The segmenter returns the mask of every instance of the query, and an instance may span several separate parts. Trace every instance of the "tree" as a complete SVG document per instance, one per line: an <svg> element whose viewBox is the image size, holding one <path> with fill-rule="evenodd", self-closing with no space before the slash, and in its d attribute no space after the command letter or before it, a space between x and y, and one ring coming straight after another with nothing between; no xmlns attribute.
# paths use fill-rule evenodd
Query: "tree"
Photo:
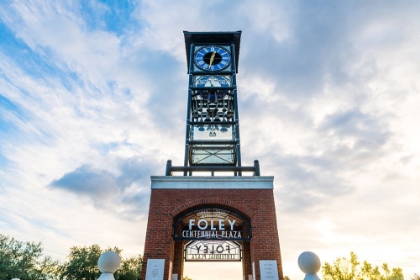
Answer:
<svg viewBox="0 0 420 280"><path fill-rule="evenodd" d="M82 247L75 247L70 248L70 253L67 258L67 262L61 264L57 261L53 261L51 257L47 256L43 256L43 250L41 242L37 243L29 242L21 242L0 233L0 279L6 279L19 278L23 280L30 280L34 279L39 280L97 280L101 274L97 266L100 255L106 251L112 250L119 254L121 259L121 264L119 269L114 274L115 280L138 280L141 273L142 263L142 259L141 255L124 259L121 256L121 249L115 247L102 250L99 245L95 245Z"/></svg>
<svg viewBox="0 0 420 280"><path fill-rule="evenodd" d="M70 253L68 257L68 261L61 266L60 279L67 280L95 280L99 278L101 273L96 265L101 254L107 251L112 250L121 256L121 252L122 250L117 247L105 249L106 250L101 249L99 245L94 244L88 247L77 247L75 246L70 249ZM114 274L115 280L137 280L140 276L142 264L142 258L139 254L138 256L125 259L121 259L121 264L119 269Z"/></svg>
<svg viewBox="0 0 420 280"><path fill-rule="evenodd" d="M57 279L56 274L58 267L58 262L53 260L47 256L42 258L43 252L43 248L41 247L41 243L26 242L22 242L0 233L0 279L11 279L16 277L22 279L31 279L44 280Z"/></svg>
<svg viewBox="0 0 420 280"><path fill-rule="evenodd" d="M117 271L114 276L116 280L135 280L139 279L141 273L142 265L143 260L141 255L137 255L136 257L127 258L122 260L120 268Z"/></svg>
<svg viewBox="0 0 420 280"><path fill-rule="evenodd" d="M62 265L60 279L73 280L96 280L101 274L97 266L97 262L100 256L103 252L99 245L95 245L82 247L77 247L75 246L70 248L70 253L68 256L68 261Z"/></svg>
<svg viewBox="0 0 420 280"><path fill-rule="evenodd" d="M363 262L363 266L360 266L360 264L355 253L351 252L349 260L345 258L337 258L332 265L326 262L322 268L323 279L328 280L403 280L403 274L401 268L393 268L391 271L385 262L382 266L382 272L377 266L375 267L366 261Z"/></svg>
<svg viewBox="0 0 420 280"><path fill-rule="evenodd" d="M413 278L410 279L412 280L420 280L420 275L414 274Z"/></svg>
<svg viewBox="0 0 420 280"><path fill-rule="evenodd" d="M184 280L193 280L193 279L187 276L185 276L181 279Z"/></svg>

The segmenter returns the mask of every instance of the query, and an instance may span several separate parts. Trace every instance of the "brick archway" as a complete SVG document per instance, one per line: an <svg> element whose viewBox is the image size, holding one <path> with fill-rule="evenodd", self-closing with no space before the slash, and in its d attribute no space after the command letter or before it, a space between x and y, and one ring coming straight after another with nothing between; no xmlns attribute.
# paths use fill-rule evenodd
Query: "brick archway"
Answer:
<svg viewBox="0 0 420 280"><path fill-rule="evenodd" d="M233 210L248 218L252 227L251 236L247 241L241 241L243 256L242 260L243 278L248 279L253 273L256 280L261 280L260 261L267 260L276 261L278 274L274 279L283 279L279 240L277 231L276 212L273 191L273 177L244 177L240 178L230 177L219 178L189 177L152 177L152 183L148 222L146 234L145 247L143 258L142 279L148 280L146 276L148 259L157 259L164 260L163 280L182 279L184 261L183 256L185 240L174 240L174 222L176 218L193 209L203 208L211 205Z"/></svg>

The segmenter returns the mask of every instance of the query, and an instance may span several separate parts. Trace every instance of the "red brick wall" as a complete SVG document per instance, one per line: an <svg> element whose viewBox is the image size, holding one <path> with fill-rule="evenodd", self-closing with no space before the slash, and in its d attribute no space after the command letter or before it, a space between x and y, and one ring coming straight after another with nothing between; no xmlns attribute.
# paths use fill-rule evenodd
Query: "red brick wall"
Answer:
<svg viewBox="0 0 420 280"><path fill-rule="evenodd" d="M255 262L256 280L260 280L259 260L277 260L279 275L279 279L283 279L280 249L277 227L273 189L152 189L150 203L148 224L146 234L142 279L145 279L147 259L165 259L165 272L164 279L170 280L169 267L171 262L173 267L173 273L177 273L180 280L183 272L181 242L174 242L173 237L173 221L176 216L183 213L193 207L209 205L216 206L218 205L233 209L250 218L252 229L252 238L248 246L244 246L244 257L243 261L244 275L251 274L251 263Z"/></svg>

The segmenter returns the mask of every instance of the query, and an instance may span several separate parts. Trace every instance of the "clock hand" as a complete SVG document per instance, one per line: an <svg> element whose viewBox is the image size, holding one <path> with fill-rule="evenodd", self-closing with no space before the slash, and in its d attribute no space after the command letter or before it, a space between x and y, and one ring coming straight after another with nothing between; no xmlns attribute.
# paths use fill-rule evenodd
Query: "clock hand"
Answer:
<svg viewBox="0 0 420 280"><path fill-rule="evenodd" d="M212 56L211 54L210 63L210 67L211 67L214 60L214 59L216 52L213 52Z"/></svg>

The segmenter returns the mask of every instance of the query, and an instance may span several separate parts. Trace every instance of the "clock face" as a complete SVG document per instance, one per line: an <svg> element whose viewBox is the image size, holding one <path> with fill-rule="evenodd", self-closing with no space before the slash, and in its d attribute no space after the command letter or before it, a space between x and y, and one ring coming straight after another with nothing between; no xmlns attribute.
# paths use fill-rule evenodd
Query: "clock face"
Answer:
<svg viewBox="0 0 420 280"><path fill-rule="evenodd" d="M194 86L197 87L230 87L232 83L231 82L231 77L227 76L223 76L219 75L215 76L211 76L205 75L207 76L195 76L194 79Z"/></svg>
<svg viewBox="0 0 420 280"><path fill-rule="evenodd" d="M197 67L203 70L212 72L217 71L224 69L229 66L231 61L231 57L229 51L222 47L214 46L207 46L201 48L195 53L194 57L194 61Z"/></svg>

